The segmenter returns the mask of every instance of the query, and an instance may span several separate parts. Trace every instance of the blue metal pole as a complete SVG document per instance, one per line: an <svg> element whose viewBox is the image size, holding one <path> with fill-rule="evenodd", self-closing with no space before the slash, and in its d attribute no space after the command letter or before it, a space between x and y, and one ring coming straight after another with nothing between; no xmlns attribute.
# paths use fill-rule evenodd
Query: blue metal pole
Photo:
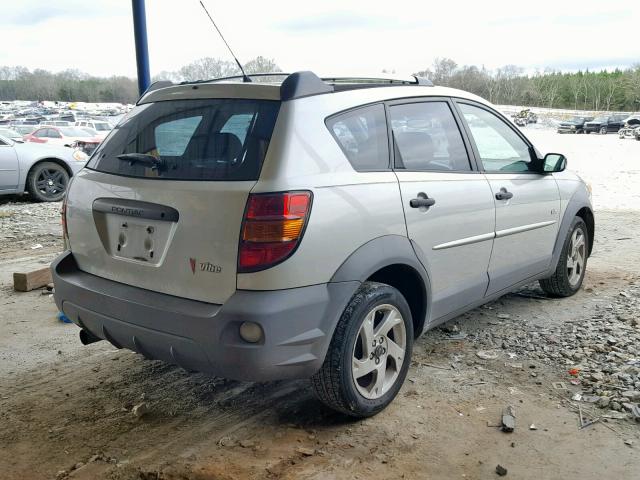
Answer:
<svg viewBox="0 0 640 480"><path fill-rule="evenodd" d="M150 79L149 60L147 36L146 21L145 0L132 0L133 19L137 66L137 73L139 92L141 96L150 84Z"/></svg>

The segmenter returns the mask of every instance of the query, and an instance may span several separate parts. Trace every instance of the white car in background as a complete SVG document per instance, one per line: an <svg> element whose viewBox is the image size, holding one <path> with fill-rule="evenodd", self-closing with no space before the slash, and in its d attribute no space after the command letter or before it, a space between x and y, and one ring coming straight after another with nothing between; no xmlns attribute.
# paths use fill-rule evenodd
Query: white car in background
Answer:
<svg viewBox="0 0 640 480"><path fill-rule="evenodd" d="M112 129L112 127L109 123L105 121L91 120L83 120L79 121L74 124L78 127L85 129L87 128L94 132L96 137L103 139L109 134Z"/></svg>
<svg viewBox="0 0 640 480"><path fill-rule="evenodd" d="M83 168L89 156L80 150L62 146L48 145L42 145L35 143L19 143L0 134L0 195L7 194L22 194L27 190L36 201L61 201L68 186L70 178Z"/></svg>
<svg viewBox="0 0 640 480"><path fill-rule="evenodd" d="M23 135L19 132L12 128L4 127L5 126L0 126L0 135L6 137L10 138L10 139L20 143L24 142L23 141Z"/></svg>

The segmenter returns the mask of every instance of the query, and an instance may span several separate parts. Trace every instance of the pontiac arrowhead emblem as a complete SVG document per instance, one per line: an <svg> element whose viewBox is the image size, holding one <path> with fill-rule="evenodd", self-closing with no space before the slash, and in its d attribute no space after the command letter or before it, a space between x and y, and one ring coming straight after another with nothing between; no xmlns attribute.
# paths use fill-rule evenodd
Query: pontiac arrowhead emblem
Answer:
<svg viewBox="0 0 640 480"><path fill-rule="evenodd" d="M196 264L196 259L194 258L190 258L189 260L191 269L193 274L195 274Z"/></svg>

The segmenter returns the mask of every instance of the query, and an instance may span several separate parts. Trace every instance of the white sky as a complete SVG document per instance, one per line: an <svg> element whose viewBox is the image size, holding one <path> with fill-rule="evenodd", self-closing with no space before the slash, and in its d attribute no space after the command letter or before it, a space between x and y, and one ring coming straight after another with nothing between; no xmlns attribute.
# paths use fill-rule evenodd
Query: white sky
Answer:
<svg viewBox="0 0 640 480"><path fill-rule="evenodd" d="M380 72L383 68L401 73L409 73L429 67L435 57L451 57L459 64L473 64L494 68L507 64L515 64L530 70L547 67L566 70L624 67L640 62L640 9L635 2L623 0L481 0L461 2L455 0L433 1L376 1L206 0L205 4L242 62L259 55L274 58L284 71L313 70L327 74L356 74ZM0 0L0 65L19 65L56 71L73 68L95 75L123 74L134 77L136 69L130 0ZM231 59L196 0L146 0L151 75L163 70L174 70L200 57L209 56Z"/></svg>

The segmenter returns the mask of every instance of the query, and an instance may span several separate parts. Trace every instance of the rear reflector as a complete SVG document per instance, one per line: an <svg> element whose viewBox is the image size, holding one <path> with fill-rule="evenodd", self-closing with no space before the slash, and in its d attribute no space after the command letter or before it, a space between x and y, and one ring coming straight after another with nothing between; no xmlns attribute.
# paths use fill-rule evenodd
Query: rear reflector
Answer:
<svg viewBox="0 0 640 480"><path fill-rule="evenodd" d="M310 211L312 194L306 190L301 192L290 192L262 194L251 194L248 199L243 223L239 249L238 264L238 272L243 273L259 271L273 266L283 261L293 253L301 240Z"/></svg>
<svg viewBox="0 0 640 480"><path fill-rule="evenodd" d="M61 215L61 219L63 239L66 242L68 242L69 236L68 237L67 216L67 193L65 193L63 200L62 206L60 211ZM69 182L67 189L67 192L70 184ZM67 246L65 243L65 249Z"/></svg>

